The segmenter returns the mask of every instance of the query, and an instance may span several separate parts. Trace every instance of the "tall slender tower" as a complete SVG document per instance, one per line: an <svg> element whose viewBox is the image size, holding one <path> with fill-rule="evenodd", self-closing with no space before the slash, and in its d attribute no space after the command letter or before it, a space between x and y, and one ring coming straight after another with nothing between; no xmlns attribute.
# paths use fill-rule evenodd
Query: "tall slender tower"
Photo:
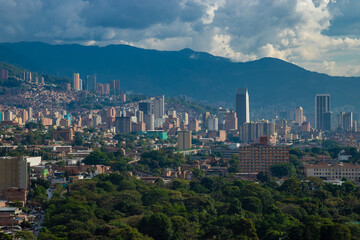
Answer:
<svg viewBox="0 0 360 240"><path fill-rule="evenodd" d="M159 118L163 118L164 114L165 114L164 109L164 95L156 97L153 101L153 112L155 116L155 119Z"/></svg>
<svg viewBox="0 0 360 240"><path fill-rule="evenodd" d="M238 88L236 92L236 112L238 120L238 127L242 126L244 123L248 123L250 122L249 107L249 98L248 89L246 88Z"/></svg>
<svg viewBox="0 0 360 240"><path fill-rule="evenodd" d="M315 99L315 128L320 130L324 130L330 126L331 126L331 121L330 106L330 94L316 94Z"/></svg>
<svg viewBox="0 0 360 240"><path fill-rule="evenodd" d="M301 107L299 107L295 109L295 122L299 124L299 126L301 126L303 122L303 108Z"/></svg>
<svg viewBox="0 0 360 240"><path fill-rule="evenodd" d="M92 75L88 75L87 78L87 82L86 87L88 91L96 91L96 74Z"/></svg>
<svg viewBox="0 0 360 240"><path fill-rule="evenodd" d="M80 90L80 78L79 73L74 73L73 76L73 84L74 90Z"/></svg>

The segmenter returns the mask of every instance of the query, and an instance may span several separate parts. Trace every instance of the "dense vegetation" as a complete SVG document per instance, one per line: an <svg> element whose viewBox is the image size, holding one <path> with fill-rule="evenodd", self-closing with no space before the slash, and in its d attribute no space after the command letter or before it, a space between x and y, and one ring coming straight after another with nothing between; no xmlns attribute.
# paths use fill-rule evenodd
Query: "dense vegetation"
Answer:
<svg viewBox="0 0 360 240"><path fill-rule="evenodd" d="M360 221L360 190L351 183L347 182L341 186L325 184L320 179L312 178L302 181L296 178L289 178L280 186L269 179L260 184L232 179L213 177L203 177L190 181L176 179L165 185L161 180L153 184L148 184L126 175L113 174L99 176L93 179L74 183L64 192L57 190L52 199L46 203L46 210L45 227L39 235L39 239L193 239L317 239L360 239L360 227L355 221Z"/></svg>

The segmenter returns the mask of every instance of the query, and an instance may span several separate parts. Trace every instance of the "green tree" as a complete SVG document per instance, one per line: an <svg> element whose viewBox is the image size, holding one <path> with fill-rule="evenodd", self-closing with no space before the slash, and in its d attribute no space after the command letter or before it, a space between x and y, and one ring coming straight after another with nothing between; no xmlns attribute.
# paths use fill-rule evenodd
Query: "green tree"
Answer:
<svg viewBox="0 0 360 240"><path fill-rule="evenodd" d="M36 238L33 233L32 233L28 231L19 231L21 232L17 232L15 235L15 238L27 240L35 240Z"/></svg>
<svg viewBox="0 0 360 240"><path fill-rule="evenodd" d="M291 164L289 163L276 163L278 164L274 164L270 167L272 175L276 177L283 178L281 177L289 176L289 177L293 175L293 168Z"/></svg>
<svg viewBox="0 0 360 240"><path fill-rule="evenodd" d="M155 239L164 240L168 240L172 238L173 231L172 227L172 223L169 217L162 213L155 213L155 214L148 216L143 217L139 224L139 229L142 233L147 234Z"/></svg>
<svg viewBox="0 0 360 240"><path fill-rule="evenodd" d="M349 229L346 225L338 223L333 224L325 225L321 227L320 240L350 240L351 238L351 233Z"/></svg>

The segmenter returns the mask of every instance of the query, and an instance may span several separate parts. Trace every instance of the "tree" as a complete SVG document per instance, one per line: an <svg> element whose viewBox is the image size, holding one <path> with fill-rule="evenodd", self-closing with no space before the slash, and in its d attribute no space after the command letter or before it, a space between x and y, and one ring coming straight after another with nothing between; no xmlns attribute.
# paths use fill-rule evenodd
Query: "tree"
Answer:
<svg viewBox="0 0 360 240"><path fill-rule="evenodd" d="M190 222L185 218L181 216L173 216L171 219L174 232L172 238L172 239L181 240L193 239L197 239L197 233L199 229L196 223L192 222Z"/></svg>
<svg viewBox="0 0 360 240"><path fill-rule="evenodd" d="M265 183L270 181L271 179L270 175L266 172L265 172L262 171L258 173L256 177L260 182Z"/></svg>
<svg viewBox="0 0 360 240"><path fill-rule="evenodd" d="M240 164L240 162L238 154L233 154L230 160L229 161L230 166L228 168L228 172L231 173L237 173L241 171Z"/></svg>
<svg viewBox="0 0 360 240"><path fill-rule="evenodd" d="M261 213L262 211L262 204L260 200L256 197L244 197L242 201L242 205L245 210L250 211L256 213Z"/></svg>
<svg viewBox="0 0 360 240"><path fill-rule="evenodd" d="M172 224L172 223L169 217L162 213L155 213L155 214L148 216L143 217L139 224L139 229L142 233L147 234L155 239L163 240L167 240L171 239L173 233Z"/></svg>
<svg viewBox="0 0 360 240"><path fill-rule="evenodd" d="M320 236L320 240L350 240L351 238L351 234L350 230L346 225L338 223L334 223L336 224L331 224L322 226L321 229Z"/></svg>
<svg viewBox="0 0 360 240"><path fill-rule="evenodd" d="M284 192L290 193L290 194L294 195L298 195L300 194L302 189L302 185L299 179L292 177L287 179L286 179L282 185L281 185L279 189Z"/></svg>
<svg viewBox="0 0 360 240"><path fill-rule="evenodd" d="M36 238L33 233L32 233L28 231L20 231L15 234L15 238L17 238L27 240L35 240ZM2 239L1 236L0 239Z"/></svg>
<svg viewBox="0 0 360 240"><path fill-rule="evenodd" d="M273 176L281 178L286 176L290 176L289 177L293 175L293 168L291 164L289 163L276 163L278 164L273 164L270 169Z"/></svg>
<svg viewBox="0 0 360 240"><path fill-rule="evenodd" d="M204 170L197 168L193 168L192 171L193 176L197 179L200 179L205 176L205 174Z"/></svg>

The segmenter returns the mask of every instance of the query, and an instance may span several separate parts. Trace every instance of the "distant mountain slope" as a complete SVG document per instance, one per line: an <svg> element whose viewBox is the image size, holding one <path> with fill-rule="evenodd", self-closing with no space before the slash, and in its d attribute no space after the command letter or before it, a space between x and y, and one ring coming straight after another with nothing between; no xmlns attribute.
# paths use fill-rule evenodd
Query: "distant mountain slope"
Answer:
<svg viewBox="0 0 360 240"><path fill-rule="evenodd" d="M45 72L55 75L65 75L71 77L72 73L77 72L84 78L86 74L96 73L100 82L106 82L113 79L120 79L122 89L131 90L151 95L163 94L173 96L182 94L201 100L233 104L235 95L235 88L247 86L249 90L251 105L255 107L281 103L293 103L310 108L314 106L314 97L316 93L330 93L332 97L332 103L334 107L346 105L352 105L359 111L360 105L358 92L360 88L360 77L334 77L309 71L281 60L272 58L265 58L255 61L243 63L234 63L225 58L216 57L206 53L196 52L189 49L178 51L165 51L147 50L124 45L110 45L105 47L72 45L52 45L36 42L23 42L19 43L0 43L0 60L39 72Z"/></svg>

